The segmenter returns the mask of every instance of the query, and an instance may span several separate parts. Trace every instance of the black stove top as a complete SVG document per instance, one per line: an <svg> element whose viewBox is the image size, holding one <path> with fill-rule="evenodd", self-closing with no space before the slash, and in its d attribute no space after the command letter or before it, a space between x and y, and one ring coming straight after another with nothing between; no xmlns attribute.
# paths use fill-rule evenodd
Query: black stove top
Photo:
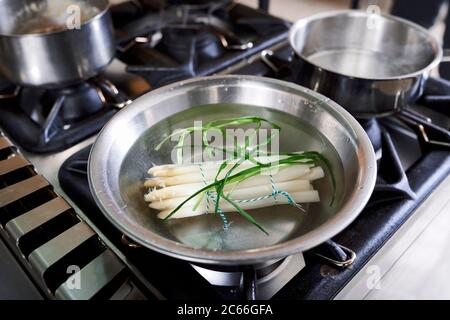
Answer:
<svg viewBox="0 0 450 320"><path fill-rule="evenodd" d="M124 4L113 11L113 16L120 16L121 25L117 29L118 36L119 59L127 64L127 71L138 74L147 80L153 88L176 81L198 76L210 75L233 65L238 62L275 44L286 38L290 23L270 15L262 10L256 10L228 0L223 0L200 5L175 5L166 7L162 10L154 10L155 5L146 5L136 6L135 2ZM124 12L128 12L128 16L124 17Z"/></svg>
<svg viewBox="0 0 450 320"><path fill-rule="evenodd" d="M143 0L126 2L111 8L117 37L117 59L101 74L87 82L60 89L20 88L4 82L0 83L0 126L21 147L31 152L42 153L64 150L98 132L116 111L144 92L174 81L217 73L248 74L290 80L289 58L292 53L285 42L290 24L263 11L253 9L229 0L214 1ZM417 207L450 172L450 116L448 106L450 102L450 82L430 77L427 82L424 95L417 104L400 113L380 119L359 120L371 139L378 158L378 174L376 187L369 204L351 225L324 245L304 253L305 267L289 276L290 281L277 292L273 299L332 299L414 212ZM90 146L68 158L59 171L59 181L64 191L102 233L127 258L126 272L148 298L154 298L155 289L168 299L238 299L251 297L252 277L262 277L280 266L270 266L257 272L242 269L242 280L238 287L212 285L190 264L137 246L126 238L108 222L95 204L89 189L86 172ZM261 58L260 53L267 49L273 50L273 58L286 67L278 68ZM337 267L349 261L352 267ZM77 255L83 256L82 249L78 248Z"/></svg>
<svg viewBox="0 0 450 320"><path fill-rule="evenodd" d="M57 89L51 89L9 86L0 93L0 108L2 115L0 119L0 125L20 146L29 151L37 153L45 153L63 150L92 135L99 131L114 114L120 108L131 102L123 93L119 92L113 84L101 77L97 77L86 82L68 87Z"/></svg>
<svg viewBox="0 0 450 320"><path fill-rule="evenodd" d="M449 123L442 123L434 128L423 128L423 121L430 124L419 111L424 108L432 110L438 113L442 111L439 106L443 101L437 97L443 97L450 92L450 83L436 79L430 79L426 88L426 92L419 105L411 107L408 112L381 119L360 120L370 137L378 156L378 176L374 193L368 205L356 220L329 243L327 248L314 249L304 254L306 266L275 295L275 299L332 299L413 213L415 209L450 172L450 155L448 145L448 135ZM144 248L137 248L123 237L106 219L95 204L88 187L86 168L90 146L66 160L60 171L59 177L62 188L80 207L101 230L127 257L152 285L168 298L177 298L236 299L242 297L238 287L220 287L211 285L188 263L156 253ZM232 72L240 74L252 74L289 79L289 73L277 74L260 59ZM340 268L316 255L327 250L330 256L338 261L347 259L349 255L339 256L339 250L347 247L357 254L350 268ZM290 54L287 46L281 46L274 53L281 59L287 59ZM440 102L430 102L430 98ZM334 251L337 242L340 246ZM178 271L173 274L174 267Z"/></svg>

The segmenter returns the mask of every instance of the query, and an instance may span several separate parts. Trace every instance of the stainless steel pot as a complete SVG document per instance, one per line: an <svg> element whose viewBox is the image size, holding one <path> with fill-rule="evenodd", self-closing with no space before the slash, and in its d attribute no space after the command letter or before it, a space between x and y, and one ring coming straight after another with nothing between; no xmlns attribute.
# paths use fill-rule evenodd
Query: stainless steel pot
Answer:
<svg viewBox="0 0 450 320"><path fill-rule="evenodd" d="M108 0L0 0L0 74L7 80L15 84L27 86L62 86L95 76L101 69L108 65L115 55L115 43L112 22L110 17ZM75 28L77 20L81 23L78 29L69 29L68 25Z"/></svg>
<svg viewBox="0 0 450 320"><path fill-rule="evenodd" d="M91 191L98 205L109 220L128 237L141 245L168 255L198 263L220 265L255 265L272 261L309 249L331 238L347 226L361 211L371 195L376 179L376 162L373 148L365 132L353 117L341 107L324 96L292 83L267 78L247 76L220 76L195 79L170 85L147 93L119 112L102 130L94 145L89 158L88 174ZM269 233L268 237L236 213L228 216L233 222L228 232L223 232L221 219L214 215L206 215L185 219L177 219L164 222L156 218L156 212L152 211L143 200L145 191L143 184L148 168L155 164L170 163L170 148L156 152L154 148L164 137L175 129L193 125L193 121L207 121L251 114L267 118L281 125L280 150L321 150L330 160L339 185L335 203L330 207L331 191L329 181L325 179L315 185L321 195L322 201L309 207L305 215L290 206L279 206L251 212Z"/></svg>
<svg viewBox="0 0 450 320"><path fill-rule="evenodd" d="M359 11L348 10L316 15L300 20L292 27L289 39L294 52L293 66L295 81L327 96L340 104L357 117L372 117L388 115L411 104L422 94L423 84L432 68L436 67L442 58L442 50L437 40L425 29L409 21L389 15L377 15Z"/></svg>

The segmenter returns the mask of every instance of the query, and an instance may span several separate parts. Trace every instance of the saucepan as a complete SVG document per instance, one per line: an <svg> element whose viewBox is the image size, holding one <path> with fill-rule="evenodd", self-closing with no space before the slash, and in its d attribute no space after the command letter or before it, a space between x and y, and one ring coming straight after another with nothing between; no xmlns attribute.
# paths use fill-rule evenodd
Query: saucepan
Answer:
<svg viewBox="0 0 450 320"><path fill-rule="evenodd" d="M300 20L293 25L290 32L289 40L293 53L291 65L294 81L323 94L337 102L358 118L385 116L400 111L413 103L422 95L424 83L428 77L431 70L442 61L443 51L437 39L424 28L407 20L385 14L375 14L354 10L344 10L311 16ZM266 56L274 64L280 64L275 60Z"/></svg>
<svg viewBox="0 0 450 320"><path fill-rule="evenodd" d="M145 94L117 113L102 130L94 144L88 161L88 174L91 191L98 205L111 223L130 239L143 246L167 255L195 263L214 266L254 266L281 259L312 248L328 240L349 225L358 215L364 207L372 193L376 178L376 162L373 148L364 130L350 114L333 101L313 91L290 82L254 76L212 76L175 83ZM206 214L195 217L163 221L156 217L156 212L150 209L144 199L146 191L144 184L148 169L154 165L171 163L170 148L155 150L160 141L176 129L192 126L194 121L207 121L249 115L259 116L279 124L282 128L280 135L280 150L315 150L325 155L330 161L338 186L333 204L330 203L331 192L329 180L325 179L317 184L322 201L311 205L303 213L289 206L277 206L254 211L254 216L269 234L265 234L239 215L230 213L230 228L224 231L222 220L215 215Z"/></svg>
<svg viewBox="0 0 450 320"><path fill-rule="evenodd" d="M17 85L54 87L67 85L93 77L111 62L115 54L115 41L108 0L0 0L0 74L9 82Z"/></svg>

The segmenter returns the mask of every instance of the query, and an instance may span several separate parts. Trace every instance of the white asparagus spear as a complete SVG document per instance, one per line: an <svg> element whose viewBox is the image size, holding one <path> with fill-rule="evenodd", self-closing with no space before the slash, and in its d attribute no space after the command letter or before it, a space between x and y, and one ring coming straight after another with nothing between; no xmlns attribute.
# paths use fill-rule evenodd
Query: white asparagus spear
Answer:
<svg viewBox="0 0 450 320"><path fill-rule="evenodd" d="M265 185L247 188L233 189L228 196L234 200L239 200L252 199L272 194L272 186L270 182ZM312 185L306 180L298 180L294 182L284 182L276 185L277 189L292 193L312 190ZM187 199L187 195L183 197L179 197L162 200L156 200L148 206L154 209L161 210L175 208ZM206 197L203 193L193 198L183 205L188 206L195 206L202 197L201 204L206 205ZM212 205L211 200L209 205Z"/></svg>
<svg viewBox="0 0 450 320"><path fill-rule="evenodd" d="M199 190L205 186L203 182L201 183L183 184L179 185L171 186L159 189L150 190L145 196L145 199L147 202L166 199L171 198L187 196L191 195L195 190ZM237 190L249 187L259 186L267 184L268 176L260 178L256 176L243 181L238 184L234 183L226 185L224 189L226 191L230 190L234 188ZM286 181L281 181L280 182L278 178L276 182L280 183L288 181L293 183L300 180L309 180L313 181L323 177L324 173L321 167L317 167L310 169L310 171L296 179L291 180L290 176ZM265 179L265 182L260 181ZM209 180L208 184L212 182Z"/></svg>
<svg viewBox="0 0 450 320"><path fill-rule="evenodd" d="M176 176L191 173L200 173L200 163L196 164L191 164L187 165L179 164L171 164L155 166L149 169L148 172L150 175L162 177ZM203 171L213 170L217 171L223 162L224 161L209 161L201 163ZM285 158L285 156L279 157L281 156L276 155L274 156L264 156L254 158L258 161L262 163L268 163L276 161L280 159ZM245 168L256 166L252 161L246 160L239 166ZM238 161L239 160L230 160L228 166L225 168L229 170Z"/></svg>
<svg viewBox="0 0 450 320"><path fill-rule="evenodd" d="M281 195L277 197L277 201L274 200L276 199L270 198L258 201L246 203L238 203L239 207L240 207L244 210L248 210L271 206L275 205L286 204L289 202L285 197ZM290 194L296 203L301 203L316 202L320 201L318 192L314 190L309 191L303 191ZM206 211L206 206L200 205L194 212L193 207L187 207L183 206L174 214L169 219L180 218L191 217L204 214ZM222 200L220 204L220 207L223 212L237 212L237 210L229 203ZM163 219L171 213L174 209L167 209L158 213L157 218ZM210 205L208 213L214 212L214 207Z"/></svg>
<svg viewBox="0 0 450 320"><path fill-rule="evenodd" d="M317 167L311 168L310 171L300 177L300 178L304 180L308 180L312 181L317 180L324 177L324 175L325 175L323 170L322 167L318 166Z"/></svg>
<svg viewBox="0 0 450 320"><path fill-rule="evenodd" d="M193 173L171 177L158 177L147 179L144 184L147 188L156 187L164 187L183 184L187 184L201 182L205 180L209 183L214 179L217 172L210 171L210 173L206 172L204 177L199 173ZM256 177L265 176L267 177L270 172L273 172L273 178L275 182L291 180L297 178L310 171L310 165L296 164L288 167L280 168L268 168L260 175L245 180L241 183L245 183L246 181ZM232 175L244 170L243 168L237 168ZM223 172L219 175L219 179L223 178L227 172Z"/></svg>

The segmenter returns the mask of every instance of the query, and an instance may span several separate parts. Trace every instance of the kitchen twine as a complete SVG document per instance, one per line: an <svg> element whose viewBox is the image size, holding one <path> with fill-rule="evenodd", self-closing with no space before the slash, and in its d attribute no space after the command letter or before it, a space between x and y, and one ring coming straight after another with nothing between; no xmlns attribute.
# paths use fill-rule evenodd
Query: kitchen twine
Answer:
<svg viewBox="0 0 450 320"><path fill-rule="evenodd" d="M287 192L283 190L278 189L275 183L271 174L269 176L271 184L272 189L272 193L264 196L257 197L252 199L234 200L234 202L239 203L249 203L264 200L273 197L277 204L277 196L281 195L287 198L288 204L293 206L303 211L305 210L302 207L294 201L291 195ZM206 215L209 211L209 202L212 201L215 205L217 202L217 196L214 195L212 191L206 191ZM218 212L224 224L224 230L228 230L229 226L229 223L224 213L219 206ZM203 164L200 164L199 166L203 182L206 187L207 184L206 176L204 172Z"/></svg>
<svg viewBox="0 0 450 320"><path fill-rule="evenodd" d="M217 197L212 194L212 191L207 191L206 193L205 191L206 197L206 214L208 214L209 210L209 202L210 200L214 203L214 207L217 202ZM224 225L223 228L224 230L228 230L229 226L228 220L223 212L219 206L218 211L218 212L222 220ZM204 164L200 164L199 166L202 177L203 182L206 187L207 184L206 177L204 172L203 165Z"/></svg>

